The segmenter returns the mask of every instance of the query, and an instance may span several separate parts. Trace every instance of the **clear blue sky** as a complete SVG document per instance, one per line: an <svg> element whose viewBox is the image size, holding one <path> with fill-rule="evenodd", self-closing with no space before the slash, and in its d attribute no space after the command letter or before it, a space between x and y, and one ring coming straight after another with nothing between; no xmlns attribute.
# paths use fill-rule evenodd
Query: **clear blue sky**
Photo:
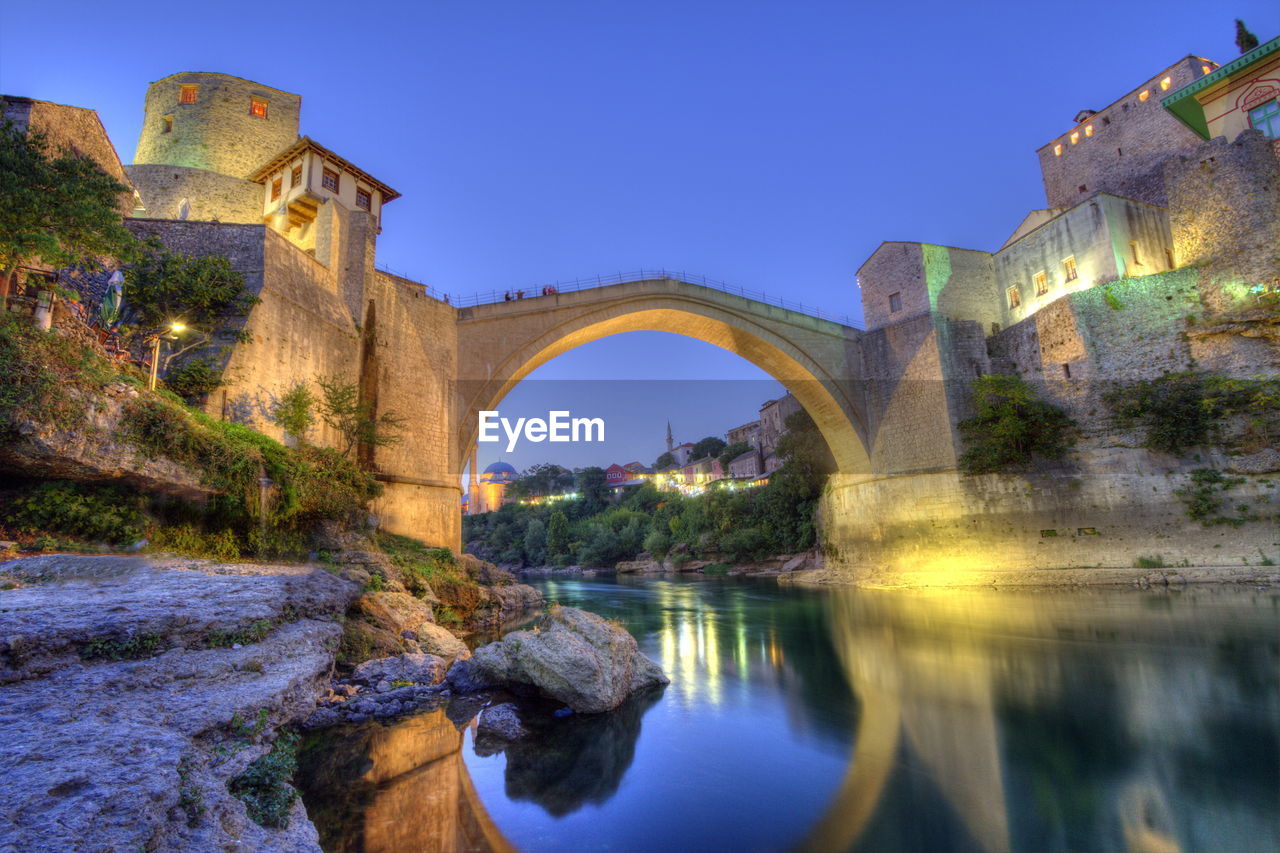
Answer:
<svg viewBox="0 0 1280 853"><path fill-rule="evenodd" d="M1263 41L1280 32L1280 5L1273 0L1054 3L660 2L444 2L425 0L415 4L109 3L6 3L0 11L0 91L97 108L125 163L132 160L147 82L181 70L223 71L303 94L302 130L404 193L387 210L378 255L393 268L458 295L643 267L682 269L855 316L860 314L853 272L882 240L918 240L989 250L999 246L1028 210L1044 203L1034 150L1067 127L1078 109L1101 107L1188 52L1225 62L1235 55L1233 18L1242 17ZM579 348L538 370L536 378L760 378L752 366L699 342L638 332ZM724 417L724 428L750 418L747 402ZM691 412L694 400L671 405Z"/></svg>

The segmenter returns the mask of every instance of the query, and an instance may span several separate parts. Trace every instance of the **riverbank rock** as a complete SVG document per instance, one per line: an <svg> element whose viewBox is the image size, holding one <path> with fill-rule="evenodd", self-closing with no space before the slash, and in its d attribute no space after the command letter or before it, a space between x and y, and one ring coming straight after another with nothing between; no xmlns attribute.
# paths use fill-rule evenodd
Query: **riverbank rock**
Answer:
<svg viewBox="0 0 1280 853"><path fill-rule="evenodd" d="M506 741L515 741L527 736L527 731L522 724L516 706L512 703L504 703L486 708L480 715L477 726L477 734L496 737Z"/></svg>
<svg viewBox="0 0 1280 853"><path fill-rule="evenodd" d="M416 685L430 685L442 682L449 667L449 662L438 656L426 654L403 654L397 656L370 660L356 666L351 676L351 681L368 686L376 686L382 683L406 682Z"/></svg>
<svg viewBox="0 0 1280 853"><path fill-rule="evenodd" d="M641 573L645 574L658 573L662 573L664 570L662 563L651 559L646 560L624 561L618 562L615 566L615 571L620 574L631 573Z"/></svg>
<svg viewBox="0 0 1280 853"><path fill-rule="evenodd" d="M598 713L616 708L634 691L670 682L658 665L641 654L635 640L625 629L594 614L574 608L554 606L532 630L513 632L497 642L476 649L470 659L457 662L449 672L449 684L459 693L500 686L528 686L583 713Z"/></svg>
<svg viewBox="0 0 1280 853"><path fill-rule="evenodd" d="M6 771L0 790L0 850L246 850L319 851L317 836L300 801L287 806L288 828L271 829L252 822L246 804L229 792L227 783L272 748L279 727L309 715L329 683L340 629L335 620L359 593L358 586L307 566L230 565L199 561L52 555L0 564L0 576L24 577L31 585L0 592L0 632L6 681L0 706L0 764ZM286 802L292 789L281 783Z"/></svg>

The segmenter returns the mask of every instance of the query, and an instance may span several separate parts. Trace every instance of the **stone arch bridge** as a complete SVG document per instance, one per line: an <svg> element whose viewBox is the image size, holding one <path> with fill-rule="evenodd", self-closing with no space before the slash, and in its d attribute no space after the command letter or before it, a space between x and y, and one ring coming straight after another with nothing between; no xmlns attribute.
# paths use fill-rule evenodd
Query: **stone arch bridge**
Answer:
<svg viewBox="0 0 1280 853"><path fill-rule="evenodd" d="M545 362L576 347L615 334L634 331L665 331L701 340L737 354L775 378L791 392L814 419L833 452L842 474L870 474L868 419L861 390L863 371L860 343L862 332L850 325L675 278L660 277L458 308L457 458L464 459L477 440L477 411L493 410L516 384Z"/></svg>

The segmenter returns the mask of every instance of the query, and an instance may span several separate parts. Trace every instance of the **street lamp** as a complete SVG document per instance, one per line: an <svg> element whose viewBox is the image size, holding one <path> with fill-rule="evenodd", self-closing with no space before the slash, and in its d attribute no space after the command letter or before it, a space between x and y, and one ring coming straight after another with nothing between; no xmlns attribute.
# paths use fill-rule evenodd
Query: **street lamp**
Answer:
<svg viewBox="0 0 1280 853"><path fill-rule="evenodd" d="M165 334L165 331L158 331L151 337L152 347L152 352L149 381L149 389L153 391L156 389L158 377L158 365L160 354L161 341ZM179 334L186 330L186 326L180 321L172 321L166 331L173 334Z"/></svg>

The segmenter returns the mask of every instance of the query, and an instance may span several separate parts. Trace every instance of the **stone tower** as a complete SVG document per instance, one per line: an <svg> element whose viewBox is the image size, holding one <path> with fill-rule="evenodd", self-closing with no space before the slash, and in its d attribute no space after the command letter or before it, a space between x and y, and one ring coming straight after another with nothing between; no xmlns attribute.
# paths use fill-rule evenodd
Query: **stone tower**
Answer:
<svg viewBox="0 0 1280 853"><path fill-rule="evenodd" d="M203 72L181 72L151 83L146 96L144 118L134 164L159 164L200 169L245 179L275 155L298 140L301 96L226 74Z"/></svg>

